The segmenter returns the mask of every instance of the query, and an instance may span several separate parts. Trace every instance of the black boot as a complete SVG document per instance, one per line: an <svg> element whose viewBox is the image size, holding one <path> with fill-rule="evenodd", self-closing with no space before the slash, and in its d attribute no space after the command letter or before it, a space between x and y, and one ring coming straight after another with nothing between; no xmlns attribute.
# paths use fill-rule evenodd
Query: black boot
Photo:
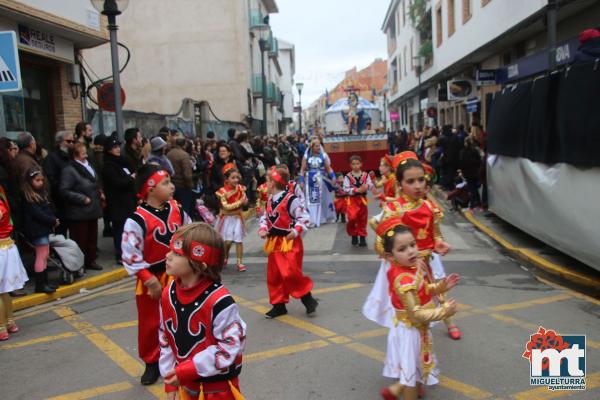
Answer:
<svg viewBox="0 0 600 400"><path fill-rule="evenodd" d="M49 282L48 275L48 271L47 269L43 271L44 277L44 281L48 287L55 290L59 288L59 285L54 284Z"/></svg>
<svg viewBox="0 0 600 400"><path fill-rule="evenodd" d="M271 310L266 313L265 316L268 319L273 319L283 315L287 314L287 309L285 303L280 303L278 304L274 304Z"/></svg>
<svg viewBox="0 0 600 400"><path fill-rule="evenodd" d="M341 216L341 221L342 223L346 223L346 216L347 215L343 214Z"/></svg>
<svg viewBox="0 0 600 400"><path fill-rule="evenodd" d="M367 247L366 238L367 237L361 236L360 238L359 247Z"/></svg>
<svg viewBox="0 0 600 400"><path fill-rule="evenodd" d="M35 292L38 293L43 293L50 294L55 292L55 289L53 289L46 284L45 273L46 272L36 272L35 275Z"/></svg>
<svg viewBox="0 0 600 400"><path fill-rule="evenodd" d="M158 379L160 375L159 366L158 362L154 363L146 363L145 371L141 377L140 381L142 385L151 385L155 383Z"/></svg>
<svg viewBox="0 0 600 400"><path fill-rule="evenodd" d="M304 295L301 299L301 301L305 307L307 315L311 316L315 312L318 305L318 302L312 295L310 291L308 294Z"/></svg>
<svg viewBox="0 0 600 400"><path fill-rule="evenodd" d="M339 222L340 216L340 214L336 214L336 222L335 220L336 223Z"/></svg>
<svg viewBox="0 0 600 400"><path fill-rule="evenodd" d="M358 237L356 236L352 236L351 244L354 246L357 246L358 244Z"/></svg>

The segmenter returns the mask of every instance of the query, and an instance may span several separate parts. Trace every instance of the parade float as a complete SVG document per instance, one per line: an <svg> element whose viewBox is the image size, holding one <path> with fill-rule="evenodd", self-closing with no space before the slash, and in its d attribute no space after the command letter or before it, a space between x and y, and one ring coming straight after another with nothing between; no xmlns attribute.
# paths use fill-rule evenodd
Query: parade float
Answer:
<svg viewBox="0 0 600 400"><path fill-rule="evenodd" d="M327 134L323 141L324 148L331 161L332 168L337 172L349 171L349 158L353 155L358 155L363 159L363 170L377 170L381 158L388 153L387 135L375 133L374 127L379 127L381 119L381 112L377 106L363 98L358 96L352 91L347 98L340 99L325 111L325 130Z"/></svg>

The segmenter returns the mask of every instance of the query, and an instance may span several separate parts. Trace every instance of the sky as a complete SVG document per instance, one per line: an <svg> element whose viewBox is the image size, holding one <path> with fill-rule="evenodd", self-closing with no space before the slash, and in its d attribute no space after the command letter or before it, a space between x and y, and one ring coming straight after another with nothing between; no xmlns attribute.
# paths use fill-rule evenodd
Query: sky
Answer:
<svg viewBox="0 0 600 400"><path fill-rule="evenodd" d="M366 67L377 57L387 59L386 38L381 29L390 0L276 0L280 13L270 15L270 24L276 37L294 44L296 52L296 69L295 82L303 82L302 105L307 106L315 100L328 89L330 90L343 79L345 72L355 66L359 69ZM294 95L297 102L297 91Z"/></svg>

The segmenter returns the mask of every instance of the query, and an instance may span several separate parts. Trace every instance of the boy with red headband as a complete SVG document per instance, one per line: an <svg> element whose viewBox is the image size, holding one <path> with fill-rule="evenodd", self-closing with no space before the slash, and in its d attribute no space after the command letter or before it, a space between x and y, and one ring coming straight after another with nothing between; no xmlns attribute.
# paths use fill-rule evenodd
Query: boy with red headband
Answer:
<svg viewBox="0 0 600 400"><path fill-rule="evenodd" d="M316 310L318 303L311 294L313 283L311 279L303 274L302 270L303 254L303 245L301 235L306 232L309 221L309 215L300 199L289 188L289 172L283 168L269 170L267 183L271 194L267 203L267 207L260 220L259 236L267 240L264 249L268 256L267 275L267 281L270 303L274 306L265 316L270 319L287 314L286 304L289 300L289 296L301 299L309 316L313 315Z"/></svg>
<svg viewBox="0 0 600 400"><path fill-rule="evenodd" d="M138 350L140 358L146 363L145 371L141 378L141 384L146 385L154 384L160 375L158 366L159 352L158 330L160 322L159 301L162 290L166 285L168 278L165 272L165 262L172 236L180 226L192 222L177 202L173 200L174 186L171 182L169 174L159 166L147 164L138 170L135 183L137 195L142 202L134 213L125 223L122 241L122 258L123 264L128 273L137 277L136 292L136 299L138 314Z"/></svg>
<svg viewBox="0 0 600 400"><path fill-rule="evenodd" d="M161 303L160 344L160 371L165 380L167 399L243 400L239 387L239 376L242 366L242 359L246 338L246 325L239 315L238 307L230 293L221 283L220 275L224 262L224 242L220 235L206 223L194 223L179 229L172 239L166 263L167 274L175 279L162 291Z"/></svg>

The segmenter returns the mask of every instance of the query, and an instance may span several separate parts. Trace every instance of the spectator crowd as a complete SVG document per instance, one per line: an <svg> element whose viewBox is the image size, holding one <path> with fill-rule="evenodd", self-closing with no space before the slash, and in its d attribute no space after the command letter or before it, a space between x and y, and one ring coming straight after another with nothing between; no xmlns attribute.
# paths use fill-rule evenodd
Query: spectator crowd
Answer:
<svg viewBox="0 0 600 400"><path fill-rule="evenodd" d="M61 235L74 241L83 254L83 268L74 275L81 277L88 270L103 270L97 262L99 231L101 236L113 238L115 263L121 264L121 238L125 222L136 208L139 201L134 191L134 179L139 168L146 163L159 165L170 173L175 187L175 198L194 220L203 220L203 210L208 209L216 214L220 208L215 192L224 184L222 168L227 163L235 163L242 176L242 183L247 189L250 209L256 201L256 188L264 182L268 169L282 163L288 165L292 176L297 175L306 146L306 138L300 135L265 137L252 136L251 132L229 129L226 140L217 138L214 132L208 132L205 140L188 138L180 131L164 127L154 134L135 128L126 129L123 144L114 131L112 135L94 134L91 123L81 122L72 131L58 131L54 137L55 147L47 150L39 146L33 135L22 131L15 141L0 137L0 186L4 189L10 209L14 230L12 235L16 240L28 274L35 275L35 292L52 293L57 286L48 281L46 267L49 254L49 235ZM33 250L35 261L28 263L24 255L27 249ZM23 295L25 291L17 291L11 295Z"/></svg>

